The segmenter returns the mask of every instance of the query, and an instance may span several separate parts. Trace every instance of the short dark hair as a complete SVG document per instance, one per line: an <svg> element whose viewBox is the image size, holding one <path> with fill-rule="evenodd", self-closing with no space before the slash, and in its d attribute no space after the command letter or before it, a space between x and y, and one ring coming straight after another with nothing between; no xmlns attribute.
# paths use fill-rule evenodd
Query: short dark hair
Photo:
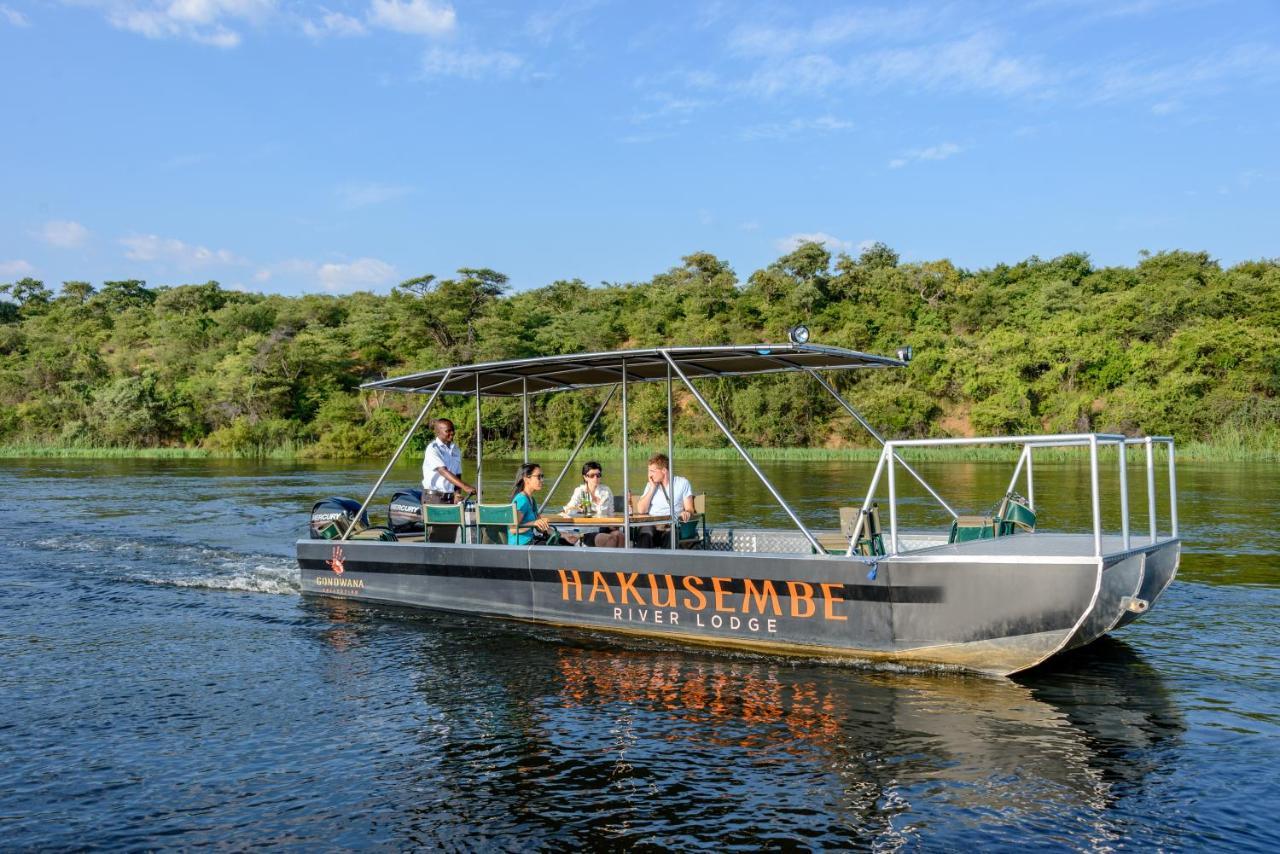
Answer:
<svg viewBox="0 0 1280 854"><path fill-rule="evenodd" d="M602 465L598 462L593 460L584 463L581 470L581 474L584 476L593 471L598 471L603 472Z"/></svg>
<svg viewBox="0 0 1280 854"><path fill-rule="evenodd" d="M656 453L648 459L648 465L654 465L658 467L669 471L670 467L670 461L667 455L662 453Z"/></svg>

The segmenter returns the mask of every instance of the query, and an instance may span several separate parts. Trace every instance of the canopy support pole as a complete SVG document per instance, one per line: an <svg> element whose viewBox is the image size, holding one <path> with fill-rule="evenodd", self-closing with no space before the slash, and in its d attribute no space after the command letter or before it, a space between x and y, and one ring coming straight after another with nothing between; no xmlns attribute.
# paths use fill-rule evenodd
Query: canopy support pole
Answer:
<svg viewBox="0 0 1280 854"><path fill-rule="evenodd" d="M667 369L666 389L667 401L667 438L668 478L670 482L668 493L668 502L671 515L671 534L669 546L673 551L678 549L679 541L679 526L678 519L681 508L677 509L675 497L676 491L676 476L674 460L673 433L673 404L671 364L668 360Z"/></svg>
<svg viewBox="0 0 1280 854"><path fill-rule="evenodd" d="M450 378L451 368L444 376L406 434L352 521L340 539L344 541L348 538L358 521L363 515L369 504L385 480L390 471L431 408L441 390Z"/></svg>
<svg viewBox="0 0 1280 854"><path fill-rule="evenodd" d="M483 502L482 467L482 437L481 414L480 375L477 371L475 378L475 406L476 424L475 428L476 436L476 485L477 489L476 498L477 505Z"/></svg>
<svg viewBox="0 0 1280 854"><path fill-rule="evenodd" d="M623 530L624 536L623 549L630 548L631 541L630 530L630 520L631 514L629 480L629 449L627 362L625 358L621 359L622 377L621 387L622 391L621 404L622 428L622 464L624 507L624 521Z"/></svg>
<svg viewBox="0 0 1280 854"><path fill-rule="evenodd" d="M885 440L855 408L850 404L815 370L811 368L804 368L805 372L814 377L853 418L881 445L885 445ZM923 478L918 472L895 452L895 458L902 466L953 518L957 518L957 513Z"/></svg>
<svg viewBox="0 0 1280 854"><path fill-rule="evenodd" d="M816 554L823 555L825 550L747 453L723 422L693 385L666 350L661 351L669 366L680 378L695 398L753 471L812 546Z"/></svg>
<svg viewBox="0 0 1280 854"><path fill-rule="evenodd" d="M610 388L609 393L597 408L594 414L563 467L548 491L543 501L543 507L552 506L551 498L569 469L601 415L604 409L611 400L618 388L617 383Z"/></svg>
<svg viewBox="0 0 1280 854"><path fill-rule="evenodd" d="M529 409L528 386L527 378L522 379L523 426L523 461L526 465L529 461Z"/></svg>

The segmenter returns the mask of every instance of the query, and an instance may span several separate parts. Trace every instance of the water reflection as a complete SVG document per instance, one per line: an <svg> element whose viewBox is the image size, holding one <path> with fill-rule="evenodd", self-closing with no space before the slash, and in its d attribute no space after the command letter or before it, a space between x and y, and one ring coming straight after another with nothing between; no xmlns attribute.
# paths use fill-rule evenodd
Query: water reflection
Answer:
<svg viewBox="0 0 1280 854"><path fill-rule="evenodd" d="M1125 784L1141 782L1185 728L1157 672L1126 644L1112 641L1090 649L1062 666L1010 682L950 673L865 670L814 662L631 648L560 632L451 617L413 621L420 641L407 660L422 715L416 732L411 787L454 805L453 819L492 841L533 836L571 843L761 844L753 828L770 827L794 844L887 846L980 831L984 840L1015 842L1028 829L1075 845L1084 837L1103 847L1123 833ZM399 817L418 840L442 831L439 814L417 805ZM360 643L358 605L336 603Z"/></svg>

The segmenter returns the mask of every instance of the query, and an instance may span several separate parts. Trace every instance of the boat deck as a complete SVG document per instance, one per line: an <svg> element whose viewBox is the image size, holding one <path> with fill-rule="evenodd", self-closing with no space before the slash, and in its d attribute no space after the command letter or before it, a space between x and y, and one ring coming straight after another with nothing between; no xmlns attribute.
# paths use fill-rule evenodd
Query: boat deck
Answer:
<svg viewBox="0 0 1280 854"><path fill-rule="evenodd" d="M899 533L900 554L942 559L983 557L1007 560L1029 558L1072 559L1094 557L1094 538L1090 533L1022 533L993 539L975 540L950 544L945 532L925 530L906 530ZM799 531L776 529L721 527L713 526L709 533L709 550L744 553L810 554L812 550ZM814 531L815 535L830 551L836 551L847 542L838 531ZM1121 535L1103 535L1102 550L1104 555L1125 553L1124 543ZM1130 538L1130 551L1149 547L1152 543L1150 536L1133 534ZM1157 543L1168 538L1158 538Z"/></svg>

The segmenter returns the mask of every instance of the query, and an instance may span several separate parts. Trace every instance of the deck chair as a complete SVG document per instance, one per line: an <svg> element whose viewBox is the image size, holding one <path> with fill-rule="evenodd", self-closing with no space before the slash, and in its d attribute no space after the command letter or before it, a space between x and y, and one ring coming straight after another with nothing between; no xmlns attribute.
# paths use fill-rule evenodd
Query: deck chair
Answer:
<svg viewBox="0 0 1280 854"><path fill-rule="evenodd" d="M865 514L866 518L859 531L859 520L863 514L860 507L843 507L839 509L841 529L847 543L851 544L853 554L870 557L882 556L886 554L878 510L878 504L873 503ZM854 543L855 533L858 539Z"/></svg>
<svg viewBox="0 0 1280 854"><path fill-rule="evenodd" d="M517 509L512 502L502 504L480 504L476 506L477 532L475 542L486 544L508 545L516 530L518 522Z"/></svg>
<svg viewBox="0 0 1280 854"><path fill-rule="evenodd" d="M424 520L428 533L435 528L455 528L455 542L466 542L464 504L458 504L423 504L424 514ZM460 533L460 538L456 535Z"/></svg>
<svg viewBox="0 0 1280 854"><path fill-rule="evenodd" d="M1008 530L1002 530L1002 534L1012 534L1020 530L1030 533L1034 532L1037 518L1036 514L1022 497L1013 493L1008 493L1003 499L997 514L1003 522L1002 527Z"/></svg>
<svg viewBox="0 0 1280 854"><path fill-rule="evenodd" d="M690 549L705 548L709 540L705 517L706 507L706 493L693 495L694 512L688 521L680 523L678 547Z"/></svg>

